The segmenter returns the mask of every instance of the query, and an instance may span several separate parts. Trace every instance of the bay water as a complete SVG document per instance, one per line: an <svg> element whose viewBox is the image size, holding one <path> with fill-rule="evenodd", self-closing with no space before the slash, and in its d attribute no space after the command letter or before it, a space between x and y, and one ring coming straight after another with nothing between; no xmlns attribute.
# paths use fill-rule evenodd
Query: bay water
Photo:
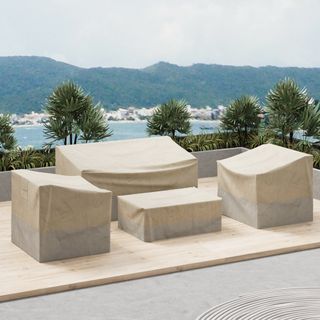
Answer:
<svg viewBox="0 0 320 320"><path fill-rule="evenodd" d="M121 140L139 138L147 137L146 128L146 122L142 121L109 121L109 128L113 131L113 135L106 140L108 141L117 140ZM44 135L42 126L16 126L15 129L15 135L17 139L18 145L22 147L31 146L35 148L41 148L45 144L46 140ZM219 127L219 121L215 120L210 121L200 120L191 120L192 128L192 134L209 133L216 132Z"/></svg>

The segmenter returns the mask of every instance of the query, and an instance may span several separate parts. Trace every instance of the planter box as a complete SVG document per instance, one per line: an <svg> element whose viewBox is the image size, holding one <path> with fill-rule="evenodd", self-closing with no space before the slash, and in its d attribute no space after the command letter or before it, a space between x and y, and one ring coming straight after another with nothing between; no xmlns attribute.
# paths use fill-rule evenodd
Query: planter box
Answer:
<svg viewBox="0 0 320 320"><path fill-rule="evenodd" d="M320 170L316 169L313 169L313 197L320 200Z"/></svg>
<svg viewBox="0 0 320 320"><path fill-rule="evenodd" d="M0 202L5 201L10 201L11 199L11 171L6 171L4 172L0 172ZM29 170L48 173L55 173L55 167L45 167L43 168L39 168L31 169Z"/></svg>
<svg viewBox="0 0 320 320"><path fill-rule="evenodd" d="M239 147L239 148L222 149L205 151L194 152L192 153L198 160L198 177L200 178L217 176L217 160L221 160L241 153L247 151L247 149ZM11 201L11 171L5 172L0 172L0 201ZM316 169L313 169L313 188L314 198L320 200L320 170ZM55 167L47 167L43 168L30 169L33 170L42 172L55 173Z"/></svg>
<svg viewBox="0 0 320 320"><path fill-rule="evenodd" d="M193 152L192 153L198 160L198 178L211 177L217 176L217 160L222 160L239 154L244 152L248 150L248 149L240 147L235 147L237 148L232 148L212 150L205 151Z"/></svg>

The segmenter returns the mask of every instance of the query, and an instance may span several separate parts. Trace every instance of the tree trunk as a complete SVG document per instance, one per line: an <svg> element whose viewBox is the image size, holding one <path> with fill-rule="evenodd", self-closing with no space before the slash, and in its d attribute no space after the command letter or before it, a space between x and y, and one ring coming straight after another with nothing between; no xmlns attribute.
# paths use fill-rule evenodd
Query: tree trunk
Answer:
<svg viewBox="0 0 320 320"><path fill-rule="evenodd" d="M67 145L67 135L64 139L64 145Z"/></svg>
<svg viewBox="0 0 320 320"><path fill-rule="evenodd" d="M291 145L293 144L293 137L294 133L292 130L289 135L289 139L291 140L289 140Z"/></svg>
<svg viewBox="0 0 320 320"><path fill-rule="evenodd" d="M71 146L73 141L72 133L70 133L69 138L69 142Z"/></svg>
<svg viewBox="0 0 320 320"><path fill-rule="evenodd" d="M238 128L238 137L240 146L243 146L242 143L243 145L242 141L242 137L241 130L242 129Z"/></svg>
<svg viewBox="0 0 320 320"><path fill-rule="evenodd" d="M76 134L75 133L74 140L74 144L78 143L77 142L77 139L78 135Z"/></svg>
<svg viewBox="0 0 320 320"><path fill-rule="evenodd" d="M281 132L281 133L283 144L286 148L287 146L287 138L285 133L286 131L284 127L282 127Z"/></svg>
<svg viewBox="0 0 320 320"><path fill-rule="evenodd" d="M172 133L172 138L175 139L175 130L173 128Z"/></svg>
<svg viewBox="0 0 320 320"><path fill-rule="evenodd" d="M248 138L248 130L246 125L245 128L245 133L244 137L245 139L244 140L246 141L243 141L244 145L245 146L247 142Z"/></svg>

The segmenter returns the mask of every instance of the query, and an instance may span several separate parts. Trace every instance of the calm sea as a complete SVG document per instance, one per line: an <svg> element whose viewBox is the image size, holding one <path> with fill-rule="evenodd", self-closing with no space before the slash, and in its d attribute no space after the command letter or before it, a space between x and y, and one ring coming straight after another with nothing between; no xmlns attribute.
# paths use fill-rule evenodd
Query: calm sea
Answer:
<svg viewBox="0 0 320 320"><path fill-rule="evenodd" d="M147 137L146 130L146 122L109 122L109 126L113 131L113 135L106 140L122 140L127 139ZM45 142L45 138L43 134L43 126L21 126L15 128L15 133L18 143L22 147L29 146L33 146L36 148L41 148ZM217 132L219 125L219 121L204 121L192 120L192 132L195 134L204 133L208 133Z"/></svg>

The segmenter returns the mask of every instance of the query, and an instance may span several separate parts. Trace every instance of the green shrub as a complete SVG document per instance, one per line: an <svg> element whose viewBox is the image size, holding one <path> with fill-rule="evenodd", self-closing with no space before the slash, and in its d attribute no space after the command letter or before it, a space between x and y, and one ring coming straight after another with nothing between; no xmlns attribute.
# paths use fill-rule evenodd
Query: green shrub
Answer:
<svg viewBox="0 0 320 320"><path fill-rule="evenodd" d="M19 169L29 169L33 168L42 167L54 166L55 162L55 154L54 150L36 150L32 147L28 147L23 149L19 147L15 149L1 154L0 155L0 171L5 171Z"/></svg>
<svg viewBox="0 0 320 320"><path fill-rule="evenodd" d="M223 131L225 132L219 132L217 133L218 137L221 142L220 144L220 148L228 148L239 147L240 145L239 136L237 133L228 131Z"/></svg>
<svg viewBox="0 0 320 320"><path fill-rule="evenodd" d="M177 134L177 133L184 134L189 134L191 131L191 125L190 120L191 116L187 108L187 103L183 100L178 100L172 99L167 102L159 106L154 110L153 114L147 123L147 133L150 135L166 135L171 136L174 140Z"/></svg>
<svg viewBox="0 0 320 320"><path fill-rule="evenodd" d="M320 154L319 150L313 150L312 152L313 158L314 168L320 169Z"/></svg>
<svg viewBox="0 0 320 320"><path fill-rule="evenodd" d="M10 116L11 115L4 115L0 114L0 152L7 152L5 151L12 150L16 145L16 139L14 135L14 129L11 123Z"/></svg>
<svg viewBox="0 0 320 320"><path fill-rule="evenodd" d="M238 138L238 143L242 146L247 146L248 141L250 133L257 131L259 127L261 119L259 115L261 112L261 108L257 97L249 96L243 96L233 101L227 108L221 119L221 129L231 131L237 134Z"/></svg>
<svg viewBox="0 0 320 320"><path fill-rule="evenodd" d="M47 139L49 139L48 144L54 143L58 141L63 141L64 144L76 144L79 139L86 143L92 141L100 141L112 135L107 122L102 111L102 105L93 103L93 98L89 95L87 95L81 87L73 82L65 82L58 86L47 99L45 109L49 116L48 120L44 125L44 133Z"/></svg>
<svg viewBox="0 0 320 320"><path fill-rule="evenodd" d="M266 108L269 114L270 128L277 130L280 134L283 141L283 145L287 146L294 143L294 131L299 129L304 116L305 110L308 106L310 100L306 88L300 88L298 84L292 79L286 78L278 82L268 93L266 97ZM308 118L308 114L306 118Z"/></svg>
<svg viewBox="0 0 320 320"><path fill-rule="evenodd" d="M221 140L217 134L202 134L198 135L192 135L181 138L177 140L178 144L189 152L202 151L217 149L219 148L221 144Z"/></svg>

